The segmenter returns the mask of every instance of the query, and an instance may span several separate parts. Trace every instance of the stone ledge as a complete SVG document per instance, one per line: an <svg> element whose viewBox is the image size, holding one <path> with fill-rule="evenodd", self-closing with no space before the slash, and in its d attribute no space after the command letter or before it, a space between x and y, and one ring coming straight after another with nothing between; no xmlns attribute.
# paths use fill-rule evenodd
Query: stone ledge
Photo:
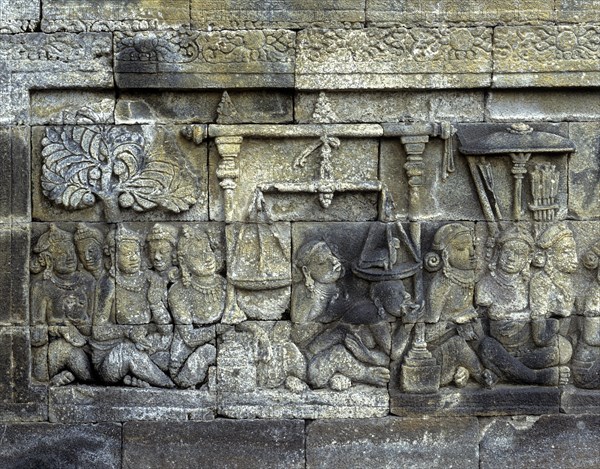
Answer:
<svg viewBox="0 0 600 469"><path fill-rule="evenodd" d="M436 394L409 394L391 390L391 414L407 417L430 415L428 416L458 416L531 415L554 414L560 412L560 389L553 387L529 386L509 386L501 385L491 389L483 389L475 387L469 387L461 390L454 388L443 388Z"/></svg>
<svg viewBox="0 0 600 469"><path fill-rule="evenodd" d="M227 417L244 419L253 418L308 418L312 419L323 418L359 418L382 417L388 415L389 405L387 389L376 390L372 388L363 390L360 386L341 392L326 390L310 390L297 394L284 390L260 390L252 393L234 392L219 392L219 414Z"/></svg>
<svg viewBox="0 0 600 469"><path fill-rule="evenodd" d="M59 388L49 388L49 421L62 423L79 422L123 421L134 420L210 420L214 418L216 406L216 393L206 391L168 390L153 388L138 389L134 388L83 386L72 386Z"/></svg>

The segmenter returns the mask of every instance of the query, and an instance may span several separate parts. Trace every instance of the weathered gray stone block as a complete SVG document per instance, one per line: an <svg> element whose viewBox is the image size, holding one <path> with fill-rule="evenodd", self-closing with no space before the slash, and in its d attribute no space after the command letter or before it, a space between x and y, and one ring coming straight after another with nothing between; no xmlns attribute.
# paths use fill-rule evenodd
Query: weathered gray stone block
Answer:
<svg viewBox="0 0 600 469"><path fill-rule="evenodd" d="M600 21L599 10L600 3L595 0L559 0L556 4L556 18L558 22L587 23L594 23Z"/></svg>
<svg viewBox="0 0 600 469"><path fill-rule="evenodd" d="M591 414L596 415L600 414L600 404L598 401L597 390L589 389L582 389L571 386L567 386L562 389L560 407L562 413L571 414Z"/></svg>
<svg viewBox="0 0 600 469"><path fill-rule="evenodd" d="M500 88L526 87L596 86L600 80L600 71L598 63L598 51L595 45L600 31L595 25L587 25L533 26L512 27L502 26L495 29L494 40L494 73L492 86Z"/></svg>
<svg viewBox="0 0 600 469"><path fill-rule="evenodd" d="M316 1L284 0L265 4L251 0L233 1L211 0L207 1L193 0L191 8L192 26L201 29L255 29L274 27L290 28L297 29L307 27L360 27L364 24L365 12L365 0L336 0Z"/></svg>
<svg viewBox="0 0 600 469"><path fill-rule="evenodd" d="M284 418L307 419L358 418L385 417L389 412L389 401L386 389L374 390L366 386L359 386L342 392L327 390L310 390L295 394L284 389L264 390L249 392L232 392L220 391L219 396L218 413L229 418L240 419L250 419L254 418L275 419Z"/></svg>
<svg viewBox="0 0 600 469"><path fill-rule="evenodd" d="M0 402L7 403L27 402L30 380L30 350L29 331L28 327L10 327L2 326L0 329L0 355L2 359L0 362L0 372L2 379L0 386Z"/></svg>
<svg viewBox="0 0 600 469"><path fill-rule="evenodd" d="M29 320L29 295L28 291L29 267L29 249L30 242L29 225L13 224L0 224L0 280L0 298L4 307L0 310L0 325L26 325Z"/></svg>
<svg viewBox="0 0 600 469"><path fill-rule="evenodd" d="M429 29L385 29L369 28L361 30L306 30L299 33L296 75L296 86L300 89L402 89L425 88L465 88L484 87L489 85L492 71L491 50L491 29L480 27L476 28L454 28L441 30Z"/></svg>
<svg viewBox="0 0 600 469"><path fill-rule="evenodd" d="M554 16L553 4L542 0L510 0L474 1L466 2L458 0L445 0L441 1L427 0L423 1L405 0L367 0L367 21L369 25L386 26L393 24L411 25L415 24L431 26L447 23L453 23L482 24L495 26L499 23L517 24L552 20Z"/></svg>
<svg viewBox="0 0 600 469"><path fill-rule="evenodd" d="M160 0L144 0L140 2L121 2L117 0L102 1L94 0L79 1L69 0L49 0L43 2L43 15L42 28L44 32L69 31L77 32L85 31L139 30L176 28L190 25L189 4L187 0L176 0L167 2Z"/></svg>
<svg viewBox="0 0 600 469"><path fill-rule="evenodd" d="M0 450L0 463L6 468L60 467L69 468L89 467L108 468L120 467L121 461L121 426L116 424L82 425L18 424L5 424L3 430L3 444Z"/></svg>
<svg viewBox="0 0 600 469"><path fill-rule="evenodd" d="M355 92L329 92L325 95L330 103L333 114L332 122L371 122L375 123L386 122L400 122L405 119L411 119L430 122L444 120L460 122L476 122L483 121L484 107L484 97L482 93L477 91L407 91L367 92L353 91ZM315 92L302 92L297 95L295 103L295 120L300 123L315 123L314 113L319 94Z"/></svg>
<svg viewBox="0 0 600 469"><path fill-rule="evenodd" d="M95 122L99 124L109 124L114 123L115 103L115 94L111 91L94 91L80 90L76 91L54 90L33 90L31 94L30 111L30 121L32 125L75 125L81 120L83 111L93 116Z"/></svg>
<svg viewBox="0 0 600 469"><path fill-rule="evenodd" d="M189 92L177 92L153 91L149 90L144 92L126 92L121 94L117 102L116 117L117 122L125 124L142 123L181 123L216 122L218 115L217 110L223 94L217 91ZM293 121L293 110L292 95L286 92L281 92L273 90L265 91L234 91L228 93L235 110L232 120L241 123L288 123Z"/></svg>
<svg viewBox="0 0 600 469"><path fill-rule="evenodd" d="M484 420L480 422L482 437L480 445L480 468L497 468L508 467L515 468L546 467L577 468L597 466L600 455L600 446L599 417L585 416L562 416L520 417Z"/></svg>
<svg viewBox="0 0 600 469"><path fill-rule="evenodd" d="M484 218L477 200L476 191L472 181L467 164L457 151L453 156L455 165L453 173L447 173L443 163L444 155L446 150L445 146L450 145L452 149L456 145L455 138L447 143L438 138L429 138L422 154L423 170L422 185L419 189L421 201L419 212L420 218L428 220L446 220L454 218L464 220L480 220ZM409 200L406 188L409 180L404 166L407 162L407 156L406 149L400 138L387 138L382 140L381 146L380 167L381 180L387 187L396 205L392 210L393 216L402 219L406 219L409 212Z"/></svg>
<svg viewBox="0 0 600 469"><path fill-rule="evenodd" d="M69 386L51 388L49 392L49 421L62 423L81 422L101 422L141 420L213 420L216 410L216 393L203 390L169 390L153 388L141 389L111 386Z"/></svg>
<svg viewBox="0 0 600 469"><path fill-rule="evenodd" d="M0 127L0 166L2 170L0 174L0 223L17 222L29 222L31 212L29 191L30 169L30 140L28 128L24 127L11 126L9 127Z"/></svg>
<svg viewBox="0 0 600 469"><path fill-rule="evenodd" d="M380 419L316 421L307 425L307 468L330 467L351 467L360 462L361 467L406 467L415 468L448 467L479 468L478 451L478 424L475 418L467 418L429 419L425 420L388 417Z"/></svg>
<svg viewBox="0 0 600 469"><path fill-rule="evenodd" d="M600 114L600 100L595 92L571 90L567 92L563 90L557 91L531 89L526 91L497 90L489 93L486 102L486 120L494 122L528 121L582 121L595 120ZM576 133L572 136L576 138Z"/></svg>
<svg viewBox="0 0 600 469"><path fill-rule="evenodd" d="M150 422L126 423L123 428L124 433L123 446L123 467L174 468L185 466L197 466L235 468L262 467L267 468L285 467L296 468L304 467L304 422L287 420L277 421L238 421L220 420L204 423L188 422L172 423Z"/></svg>
<svg viewBox="0 0 600 469"><path fill-rule="evenodd" d="M569 212L572 217L580 219L600 217L600 202L598 198L600 187L598 180L600 173L600 164L596 158L587 155L597 155L600 150L600 142L598 138L600 127L596 122L569 123L569 134L577 148L577 153L572 157L569 167Z"/></svg>
<svg viewBox="0 0 600 469"><path fill-rule="evenodd" d="M0 0L0 33L15 33L34 30L40 19L40 0L34 0L14 1L12 0Z"/></svg>
<svg viewBox="0 0 600 469"><path fill-rule="evenodd" d="M295 33L287 30L273 30L218 32L183 31L124 33L115 33L115 77L117 85L122 88L197 88L200 82L204 88L282 88L294 86Z"/></svg>
<svg viewBox="0 0 600 469"><path fill-rule="evenodd" d="M326 379L318 381L320 375L328 373L328 362L340 373L355 371L341 364L342 357L338 353L325 351L318 357L305 349L306 342L311 341L304 336L320 332L317 324L307 324L304 328L288 321L243 321L234 328L221 327L217 364L218 400L218 414L233 418L320 418L353 417L360 418L385 416L389 410L387 387L379 387L364 385L351 379L347 388L333 390ZM318 368L312 366L320 360L322 365ZM367 367L354 362L354 366ZM346 352L346 361L350 358ZM323 358L329 361L323 364Z"/></svg>

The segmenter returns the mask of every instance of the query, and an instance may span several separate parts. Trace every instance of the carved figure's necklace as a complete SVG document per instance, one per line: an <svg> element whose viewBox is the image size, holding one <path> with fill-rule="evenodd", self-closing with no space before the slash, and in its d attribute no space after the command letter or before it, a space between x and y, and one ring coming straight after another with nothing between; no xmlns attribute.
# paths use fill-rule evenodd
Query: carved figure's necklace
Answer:
<svg viewBox="0 0 600 469"><path fill-rule="evenodd" d="M192 288L203 296L208 297L212 300L219 299L222 291L222 287L218 277L214 276L211 280L210 284L204 285L192 279L189 284Z"/></svg>
<svg viewBox="0 0 600 469"><path fill-rule="evenodd" d="M517 279L522 281L520 282L525 284L525 280L522 275L519 274L511 279L508 278L499 271L495 270L490 272L493 279L500 285L505 287L509 287L513 286L517 283Z"/></svg>
<svg viewBox="0 0 600 469"><path fill-rule="evenodd" d="M474 278L474 274L472 271L468 271L469 273L465 274L461 273L455 269L449 268L445 266L443 269L443 274L453 283L465 288L473 288L475 282Z"/></svg>
<svg viewBox="0 0 600 469"><path fill-rule="evenodd" d="M142 272L138 272L138 273L131 276L130 275L131 279L126 277L122 275L117 275L116 278L117 285L130 292L138 293L142 291L144 284L145 277L144 277Z"/></svg>
<svg viewBox="0 0 600 469"><path fill-rule="evenodd" d="M75 290L75 289L78 285L78 279L75 279L71 282L65 279L60 278L56 274L52 273L51 274L49 278L51 282L59 288L65 290Z"/></svg>

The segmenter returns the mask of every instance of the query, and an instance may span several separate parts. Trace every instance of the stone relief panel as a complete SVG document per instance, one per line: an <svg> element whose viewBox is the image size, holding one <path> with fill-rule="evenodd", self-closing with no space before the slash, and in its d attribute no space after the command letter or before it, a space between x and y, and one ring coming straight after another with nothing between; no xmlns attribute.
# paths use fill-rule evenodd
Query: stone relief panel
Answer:
<svg viewBox="0 0 600 469"><path fill-rule="evenodd" d="M115 124L86 109L58 111L31 130L33 221L30 232L29 332L32 386L48 387L52 419L104 420L118 414L142 419L153 401L160 415L172 416L174 406L193 418L208 419L218 414L236 418L303 418L433 414L547 413L558 409L561 393L567 393L575 409L600 385L597 308L598 222L570 220L573 206L582 202L569 194L578 157L592 145L572 129L594 130L587 124L532 122L485 123L419 120L406 116L393 123L341 124L327 94L316 95L309 124L239 124L236 103L226 91L218 101L212 96L216 124ZM86 402L87 396L105 396L110 405Z"/></svg>

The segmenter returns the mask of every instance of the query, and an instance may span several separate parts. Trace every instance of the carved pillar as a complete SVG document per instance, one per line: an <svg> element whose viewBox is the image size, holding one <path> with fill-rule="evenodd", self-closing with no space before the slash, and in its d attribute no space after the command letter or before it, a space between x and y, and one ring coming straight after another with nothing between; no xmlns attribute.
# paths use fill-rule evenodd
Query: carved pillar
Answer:
<svg viewBox="0 0 600 469"><path fill-rule="evenodd" d="M511 170L514 180L513 209L513 216L516 222L521 219L522 203L522 193L523 179L527 171L526 164L530 158L531 153L520 152L510 154L513 165Z"/></svg>
<svg viewBox="0 0 600 469"><path fill-rule="evenodd" d="M233 193L237 185L236 181L239 176L239 168L236 159L238 157L243 139L241 136L225 136L221 137L216 137L215 141L221 160L217 169L216 174L220 181L220 185L224 192L224 210L226 222L231 222L233 217Z"/></svg>
<svg viewBox="0 0 600 469"><path fill-rule="evenodd" d="M421 253L421 227L419 221L418 222L421 209L421 188L424 182L423 178L424 168L423 154L426 146L429 140L429 135L402 135L400 139L407 155L407 160L404 166L408 179L409 193L409 203L408 216L410 223L409 227L412 241L420 258ZM417 301L421 301L423 297L423 288L422 273L421 271L416 274L415 283L415 296Z"/></svg>

